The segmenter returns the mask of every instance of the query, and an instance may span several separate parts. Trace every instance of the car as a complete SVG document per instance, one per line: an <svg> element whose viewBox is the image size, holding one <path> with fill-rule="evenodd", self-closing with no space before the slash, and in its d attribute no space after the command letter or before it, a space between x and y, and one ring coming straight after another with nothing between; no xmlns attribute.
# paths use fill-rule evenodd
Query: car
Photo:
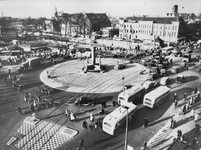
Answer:
<svg viewBox="0 0 201 150"><path fill-rule="evenodd" d="M161 77L162 76L166 76L166 70L165 69L161 69L160 72Z"/></svg>
<svg viewBox="0 0 201 150"><path fill-rule="evenodd" d="M77 98L74 103L79 106L82 105L90 105L95 106L96 105L96 101L95 100L85 96L80 96L82 97Z"/></svg>
<svg viewBox="0 0 201 150"><path fill-rule="evenodd" d="M122 91L124 91L128 89L129 89L135 85L127 84L129 85L124 85L122 89Z"/></svg>
<svg viewBox="0 0 201 150"><path fill-rule="evenodd" d="M126 65L124 64L118 64L114 66L114 69L118 69L117 70L126 68Z"/></svg>
<svg viewBox="0 0 201 150"><path fill-rule="evenodd" d="M150 89L154 88L158 86L158 82L156 81L145 81L142 85L146 90L149 89Z"/></svg>
<svg viewBox="0 0 201 150"><path fill-rule="evenodd" d="M178 73L179 71L179 67L177 66L173 66L170 71L172 72L170 73Z"/></svg>
<svg viewBox="0 0 201 150"><path fill-rule="evenodd" d="M160 81L160 85L168 85L170 82L170 78L168 77L162 77Z"/></svg>
<svg viewBox="0 0 201 150"><path fill-rule="evenodd" d="M15 88L20 91L21 90L25 89L24 88L24 84L22 83L16 83L18 82L12 84L12 88L14 88L15 90Z"/></svg>
<svg viewBox="0 0 201 150"><path fill-rule="evenodd" d="M17 68L16 72L19 73L23 73L28 69L29 65L27 62L24 62L20 64Z"/></svg>
<svg viewBox="0 0 201 150"><path fill-rule="evenodd" d="M44 93L49 94L53 93L53 88L50 87L46 85L45 85L40 88L40 92Z"/></svg>
<svg viewBox="0 0 201 150"><path fill-rule="evenodd" d="M182 74L178 74L176 80L177 83L181 83L185 82L185 76Z"/></svg>

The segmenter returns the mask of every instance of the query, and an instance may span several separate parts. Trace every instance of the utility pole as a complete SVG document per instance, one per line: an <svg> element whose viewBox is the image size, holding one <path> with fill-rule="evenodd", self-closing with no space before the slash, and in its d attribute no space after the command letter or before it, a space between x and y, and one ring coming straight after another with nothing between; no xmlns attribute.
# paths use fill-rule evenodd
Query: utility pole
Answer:
<svg viewBox="0 0 201 150"><path fill-rule="evenodd" d="M125 144L124 147L125 145L124 150L127 150L128 136L128 109L126 108L127 115L126 116L126 125L125 138Z"/></svg>

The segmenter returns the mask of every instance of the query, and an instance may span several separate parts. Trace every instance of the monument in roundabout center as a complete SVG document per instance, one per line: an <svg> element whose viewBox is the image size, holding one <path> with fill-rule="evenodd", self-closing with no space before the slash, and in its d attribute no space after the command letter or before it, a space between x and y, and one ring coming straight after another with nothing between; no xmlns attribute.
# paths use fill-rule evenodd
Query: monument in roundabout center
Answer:
<svg viewBox="0 0 201 150"><path fill-rule="evenodd" d="M89 63L89 58L86 59L86 62L87 60L85 67L84 65L82 69L84 73L87 73L88 71L95 72L97 71L101 73L104 73L106 68L104 64L103 66L101 63L101 56L99 56L99 63L96 63L96 55L95 53L96 47L92 47L91 50L91 63Z"/></svg>

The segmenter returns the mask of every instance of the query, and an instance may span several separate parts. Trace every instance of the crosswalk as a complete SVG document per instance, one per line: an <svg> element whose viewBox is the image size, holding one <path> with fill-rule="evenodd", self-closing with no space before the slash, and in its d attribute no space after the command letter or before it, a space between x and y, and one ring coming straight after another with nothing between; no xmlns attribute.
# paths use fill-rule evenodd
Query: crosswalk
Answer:
<svg viewBox="0 0 201 150"><path fill-rule="evenodd" d="M17 142L15 142L14 146L22 150L29 150L27 149L34 150L42 149L46 150L50 149L54 149L56 148L70 139L76 135L77 135L78 131L66 127L52 122L36 120L34 124L33 121L31 117L27 117L29 118L26 118L22 125L21 125L17 131L21 136L23 138L18 139Z"/></svg>

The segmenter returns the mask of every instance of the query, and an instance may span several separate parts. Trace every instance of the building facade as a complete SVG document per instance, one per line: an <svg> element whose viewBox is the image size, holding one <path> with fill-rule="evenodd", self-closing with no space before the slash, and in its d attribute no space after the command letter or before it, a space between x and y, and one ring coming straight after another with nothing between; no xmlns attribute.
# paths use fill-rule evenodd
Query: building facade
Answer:
<svg viewBox="0 0 201 150"><path fill-rule="evenodd" d="M15 27L11 27L5 26L7 27L0 27L1 38L4 40L9 40L16 39L17 35L17 32Z"/></svg>
<svg viewBox="0 0 201 150"><path fill-rule="evenodd" d="M161 39L166 42L172 42L176 43L177 42L181 39L185 38L185 23L181 17L129 17L124 20L122 20L120 21L119 30L119 36L120 38L124 38L128 40L138 39L147 40L153 40L159 37Z"/></svg>

